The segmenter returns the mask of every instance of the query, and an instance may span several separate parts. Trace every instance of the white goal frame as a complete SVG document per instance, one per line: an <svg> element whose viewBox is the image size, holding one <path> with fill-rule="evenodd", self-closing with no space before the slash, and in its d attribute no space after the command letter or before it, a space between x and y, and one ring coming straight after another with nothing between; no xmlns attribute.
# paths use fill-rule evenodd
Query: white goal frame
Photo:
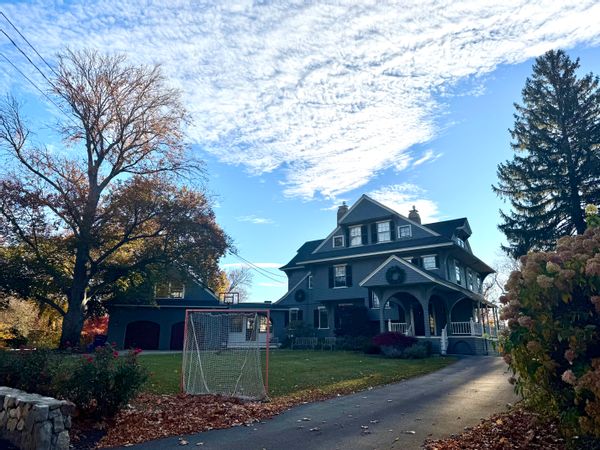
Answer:
<svg viewBox="0 0 600 450"><path fill-rule="evenodd" d="M256 314L267 318L265 349L265 364L264 381L265 399L268 399L269 387L269 355L271 336L271 320L270 309L201 309L186 309L185 313L184 330L184 336L182 360L182 365L180 381L180 388L182 393L186 393L185 374L185 366L186 362L185 353L188 336L188 329L189 317L191 313L204 313L233 314ZM260 356L261 347L259 339L260 321L255 324L257 344ZM260 369L262 372L262 364Z"/></svg>

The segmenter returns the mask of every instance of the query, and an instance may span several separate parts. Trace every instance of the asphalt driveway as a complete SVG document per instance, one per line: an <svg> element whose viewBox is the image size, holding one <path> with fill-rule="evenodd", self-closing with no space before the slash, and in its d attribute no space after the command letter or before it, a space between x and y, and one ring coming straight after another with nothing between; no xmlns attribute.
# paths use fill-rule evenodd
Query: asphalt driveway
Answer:
<svg viewBox="0 0 600 450"><path fill-rule="evenodd" d="M184 447L177 437L153 441L127 448L154 450L195 447L205 449L247 450L370 449L419 449L426 437L437 438L461 432L465 427L477 424L480 419L505 409L507 404L517 400L508 381L507 366L500 357L464 357L454 364L436 372L402 382L320 402L298 406L270 420L250 426L213 431L182 437L189 444Z"/></svg>

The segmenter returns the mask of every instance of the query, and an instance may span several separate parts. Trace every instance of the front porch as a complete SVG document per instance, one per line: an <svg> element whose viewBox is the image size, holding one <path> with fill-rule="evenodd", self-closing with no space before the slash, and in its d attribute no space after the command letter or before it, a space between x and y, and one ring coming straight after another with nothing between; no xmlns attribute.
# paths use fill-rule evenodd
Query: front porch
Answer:
<svg viewBox="0 0 600 450"><path fill-rule="evenodd" d="M495 353L495 345L501 326L496 305L486 301L478 295L469 296L437 287L410 287L392 292L388 289L378 291L385 301L381 302L379 313L380 331L400 332L407 335L430 341L434 352L466 354L486 354ZM384 318L383 311L386 307L398 312Z"/></svg>

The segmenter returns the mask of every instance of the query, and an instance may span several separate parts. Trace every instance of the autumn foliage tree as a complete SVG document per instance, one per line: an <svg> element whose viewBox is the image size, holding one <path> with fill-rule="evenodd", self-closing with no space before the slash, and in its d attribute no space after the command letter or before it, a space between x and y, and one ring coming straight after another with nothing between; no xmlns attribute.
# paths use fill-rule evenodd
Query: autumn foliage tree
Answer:
<svg viewBox="0 0 600 450"><path fill-rule="evenodd" d="M131 282L131 274L163 273L162 267L175 267L204 283L219 276L218 261L229 245L228 238L216 223L210 203L202 190L194 187L202 175L202 165L191 156L185 143L183 129L187 116L178 91L169 87L159 67L133 66L122 56L106 56L93 51L69 52L59 55L58 67L49 87L62 110L59 127L65 149L52 150L36 142L16 100L9 96L0 107L0 142L7 158L0 181L0 288L51 306L63 316L61 346L79 342L86 309L94 302L110 296L118 285L122 288Z"/></svg>

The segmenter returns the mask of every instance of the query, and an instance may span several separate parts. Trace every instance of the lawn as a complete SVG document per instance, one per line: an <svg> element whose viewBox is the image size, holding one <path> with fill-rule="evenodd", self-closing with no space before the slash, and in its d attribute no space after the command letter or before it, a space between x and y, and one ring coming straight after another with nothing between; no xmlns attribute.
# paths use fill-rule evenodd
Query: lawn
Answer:
<svg viewBox="0 0 600 450"><path fill-rule="evenodd" d="M378 385L399 381L438 370L454 362L455 358L438 356L417 360L390 359L375 355L368 355L352 352L326 351L275 350L270 352L269 397L275 398L313 389L318 389L325 395L359 390ZM151 376L146 391L161 394L173 394L179 392L181 361L181 354L159 354L145 355L141 354L140 362L150 370Z"/></svg>

